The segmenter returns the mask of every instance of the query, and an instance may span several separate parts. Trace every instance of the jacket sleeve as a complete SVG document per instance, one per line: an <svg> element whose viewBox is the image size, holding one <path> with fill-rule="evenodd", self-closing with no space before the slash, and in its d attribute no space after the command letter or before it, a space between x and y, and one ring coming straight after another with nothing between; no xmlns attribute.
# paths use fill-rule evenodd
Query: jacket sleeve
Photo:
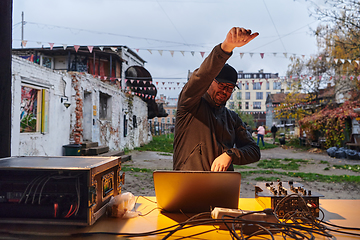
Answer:
<svg viewBox="0 0 360 240"><path fill-rule="evenodd" d="M241 119L237 116L238 119L237 122L235 130L236 132L235 146L231 150L235 153L232 157L232 163L234 164L241 165L248 164L259 161L261 156L260 149L255 142L252 137L250 133L247 131L245 126Z"/></svg>
<svg viewBox="0 0 360 240"><path fill-rule="evenodd" d="M219 73L226 62L232 54L225 53L221 48L219 44L213 48L212 52L208 55L199 68L194 71L190 77L189 81L185 85L182 90L179 96L178 109L183 109L187 111L198 104L201 98L205 93L211 84L213 80Z"/></svg>

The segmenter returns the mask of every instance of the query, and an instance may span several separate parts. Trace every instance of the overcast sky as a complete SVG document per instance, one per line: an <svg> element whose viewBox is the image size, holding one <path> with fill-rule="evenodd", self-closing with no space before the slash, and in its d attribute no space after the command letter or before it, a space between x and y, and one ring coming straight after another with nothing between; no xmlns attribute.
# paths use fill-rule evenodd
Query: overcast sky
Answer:
<svg viewBox="0 0 360 240"><path fill-rule="evenodd" d="M317 52L316 39L311 33L311 29L315 29L320 23L308 15L309 1L302 0L126 0L13 0L13 48L20 48L21 30L21 14L23 10L25 16L24 39L28 41L26 47L49 47L49 43L53 43L57 46L89 45L93 46L110 45L125 45L137 52L139 56L146 61L145 67L150 73L155 81L166 83L162 86L175 87L179 81L181 86L186 81L188 70L192 71L198 67L215 45L223 41L228 31L234 26L244 27L261 34L247 45L241 48L235 49L232 58L228 61L235 69L247 72L257 72L262 69L266 72L277 73L281 76L285 76L290 55L304 56L308 58ZM163 93L168 96L177 97L178 89L170 90L158 87L158 94ZM204 58L200 55L204 51Z"/></svg>

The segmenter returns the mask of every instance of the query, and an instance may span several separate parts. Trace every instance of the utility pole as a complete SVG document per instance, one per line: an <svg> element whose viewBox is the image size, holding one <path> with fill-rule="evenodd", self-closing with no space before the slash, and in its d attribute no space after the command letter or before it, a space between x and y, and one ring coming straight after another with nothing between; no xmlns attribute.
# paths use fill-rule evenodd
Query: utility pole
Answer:
<svg viewBox="0 0 360 240"><path fill-rule="evenodd" d="M24 33L24 13L22 10L22 14L21 29L21 46L23 49L24 45L23 47Z"/></svg>

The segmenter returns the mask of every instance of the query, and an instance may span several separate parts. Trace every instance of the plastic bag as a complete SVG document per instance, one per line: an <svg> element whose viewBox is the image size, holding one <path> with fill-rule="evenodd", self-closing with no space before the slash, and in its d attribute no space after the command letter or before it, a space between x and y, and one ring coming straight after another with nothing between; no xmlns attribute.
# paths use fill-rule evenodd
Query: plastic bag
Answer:
<svg viewBox="0 0 360 240"><path fill-rule="evenodd" d="M339 148L335 153L335 157L338 158L346 159L346 152L343 148Z"/></svg>
<svg viewBox="0 0 360 240"><path fill-rule="evenodd" d="M347 159L352 160L359 160L359 156L357 151L353 150L349 150L346 152L347 158Z"/></svg>
<svg viewBox="0 0 360 240"><path fill-rule="evenodd" d="M109 202L108 207L108 215L112 217L123 218L131 218L139 216L141 213L137 211L134 211L133 209L135 205L135 198L133 194L129 192L127 192L116 196L112 196Z"/></svg>
<svg viewBox="0 0 360 240"><path fill-rule="evenodd" d="M335 154L338 149L337 147L329 147L331 148L327 149L327 152L330 157L335 157Z"/></svg>

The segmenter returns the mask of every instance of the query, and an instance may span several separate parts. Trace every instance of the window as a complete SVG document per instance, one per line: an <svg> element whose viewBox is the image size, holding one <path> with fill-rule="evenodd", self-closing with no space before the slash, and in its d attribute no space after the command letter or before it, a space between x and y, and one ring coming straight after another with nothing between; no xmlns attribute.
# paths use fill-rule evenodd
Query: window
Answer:
<svg viewBox="0 0 360 240"><path fill-rule="evenodd" d="M137 128L137 120L136 115L133 115L133 127L136 128Z"/></svg>
<svg viewBox="0 0 360 240"><path fill-rule="evenodd" d="M242 107L242 103L240 101L238 104L238 107L241 111Z"/></svg>
<svg viewBox="0 0 360 240"><path fill-rule="evenodd" d="M176 112L175 108L174 110L173 108L172 113L175 117Z"/></svg>
<svg viewBox="0 0 360 240"><path fill-rule="evenodd" d="M260 82L254 82L253 85L253 90L261 90L261 86Z"/></svg>
<svg viewBox="0 0 360 240"><path fill-rule="evenodd" d="M271 93L272 92L266 92L266 100L268 97Z"/></svg>
<svg viewBox="0 0 360 240"><path fill-rule="evenodd" d="M256 99L263 99L263 92L256 92Z"/></svg>
<svg viewBox="0 0 360 240"><path fill-rule="evenodd" d="M268 80L266 83L266 90L270 90L270 82Z"/></svg>
<svg viewBox="0 0 360 240"><path fill-rule="evenodd" d="M249 83L247 81L245 84L245 90L249 90Z"/></svg>
<svg viewBox="0 0 360 240"><path fill-rule="evenodd" d="M51 57L43 56L42 57L42 63L41 65L48 68L53 69L52 66L53 59Z"/></svg>
<svg viewBox="0 0 360 240"><path fill-rule="evenodd" d="M229 109L233 110L234 108L234 102L229 102Z"/></svg>
<svg viewBox="0 0 360 240"><path fill-rule="evenodd" d="M110 103L111 97L108 95L100 92L100 101L99 114L99 118L105 120L109 120L111 116L110 115L111 111L110 110Z"/></svg>
<svg viewBox="0 0 360 240"><path fill-rule="evenodd" d="M253 102L253 109L261 109L261 102Z"/></svg>
<svg viewBox="0 0 360 240"><path fill-rule="evenodd" d="M154 120L154 122L158 122L158 117L155 117Z"/></svg>
<svg viewBox="0 0 360 240"><path fill-rule="evenodd" d="M172 122L174 125L176 120L174 116L172 119Z"/></svg>
<svg viewBox="0 0 360 240"><path fill-rule="evenodd" d="M281 82L273 82L273 89L276 90L280 90L281 88Z"/></svg>
<svg viewBox="0 0 360 240"><path fill-rule="evenodd" d="M238 84L239 90L242 90L242 83L240 83Z"/></svg>
<svg viewBox="0 0 360 240"><path fill-rule="evenodd" d="M245 99L248 100L250 99L250 92L246 92L245 95Z"/></svg>
<svg viewBox="0 0 360 240"><path fill-rule="evenodd" d="M128 136L127 135L127 129L128 121L126 117L126 115L124 115L124 137Z"/></svg>
<svg viewBox="0 0 360 240"><path fill-rule="evenodd" d="M249 102L245 102L245 109L249 109Z"/></svg>
<svg viewBox="0 0 360 240"><path fill-rule="evenodd" d="M43 133L48 132L48 124L49 102L49 91L46 89L42 89L38 88L28 85L22 85L21 88L21 94L20 117L20 132L41 132Z"/></svg>
<svg viewBox="0 0 360 240"><path fill-rule="evenodd" d="M161 123L165 123L165 118L163 118L165 117L161 118Z"/></svg>
<svg viewBox="0 0 360 240"><path fill-rule="evenodd" d="M242 98L242 92L237 92L237 100L241 100Z"/></svg>
<svg viewBox="0 0 360 240"><path fill-rule="evenodd" d="M233 95L232 93L229 99L232 100L233 100Z"/></svg>
<svg viewBox="0 0 360 240"><path fill-rule="evenodd" d="M170 110L168 108L167 113L168 114L170 115Z"/></svg>
<svg viewBox="0 0 360 240"><path fill-rule="evenodd" d="M170 123L170 117L167 117L167 123Z"/></svg>

